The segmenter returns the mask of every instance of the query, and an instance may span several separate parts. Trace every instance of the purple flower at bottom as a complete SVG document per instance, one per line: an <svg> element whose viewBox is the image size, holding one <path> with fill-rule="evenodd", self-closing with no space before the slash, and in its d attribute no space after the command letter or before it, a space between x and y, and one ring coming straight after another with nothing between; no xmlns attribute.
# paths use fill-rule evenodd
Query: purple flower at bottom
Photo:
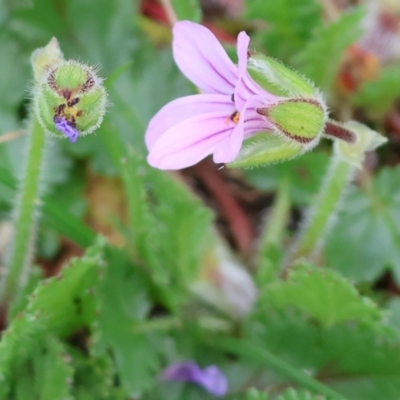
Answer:
<svg viewBox="0 0 400 400"><path fill-rule="evenodd" d="M238 66L232 62L214 35L206 28L198 24L187 21L180 21L175 24L173 30L173 53L175 61L183 74L197 86L204 93L176 99L164 106L150 121L145 137L146 145L149 150L148 161L150 165L160 169L178 169L191 166L212 153L215 163L227 163L233 161L239 153L244 139L263 131L274 131L276 128L273 122L261 114L257 110L270 107L279 103L282 99L266 91L253 81L247 71L249 36L244 32L239 32L237 46Z"/></svg>
<svg viewBox="0 0 400 400"><path fill-rule="evenodd" d="M166 368L161 375L161 379L165 380L193 382L203 387L208 392L217 397L224 396L228 390L228 382L226 376L215 366L209 366L203 369L202 369L195 363L191 361L181 362L175 363Z"/></svg>
<svg viewBox="0 0 400 400"><path fill-rule="evenodd" d="M55 128L66 136L69 140L72 143L76 142L77 139L79 135L79 131L68 121L62 117L60 116L55 116L54 118Z"/></svg>

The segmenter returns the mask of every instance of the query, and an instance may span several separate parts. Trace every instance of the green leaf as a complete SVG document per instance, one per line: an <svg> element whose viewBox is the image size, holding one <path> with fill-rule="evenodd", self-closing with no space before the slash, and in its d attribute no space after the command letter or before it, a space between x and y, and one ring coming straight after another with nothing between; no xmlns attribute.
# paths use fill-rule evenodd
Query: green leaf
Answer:
<svg viewBox="0 0 400 400"><path fill-rule="evenodd" d="M51 336L47 336L45 341L39 342L31 355L30 359L20 364L18 369L14 375L12 385L12 391L15 395L16 400L23 400L29 398L37 398L43 400L72 400L71 393L71 388L74 370L70 364L70 358L61 342Z"/></svg>
<svg viewBox="0 0 400 400"><path fill-rule="evenodd" d="M69 357L65 350L64 346L54 338L48 338L43 346L42 354L37 354L33 361L36 376L35 379L35 384L38 393L38 397L42 400L50 400L71 398L70 395L70 391L72 382L73 370L69 362Z"/></svg>
<svg viewBox="0 0 400 400"><path fill-rule="evenodd" d="M82 247L87 247L91 245L95 239L96 235L94 231L87 226L83 224L81 220L74 215L70 213L65 204L64 201L69 198L68 194L64 194L63 202L59 199L63 193L63 188L54 195L43 199L42 209L43 219L49 226L57 230L58 233L65 236ZM14 199L17 184L15 178L5 169L0 169L0 197L7 205L11 205ZM78 205L77 209L79 214L80 205ZM69 202L67 206L71 206L71 202Z"/></svg>
<svg viewBox="0 0 400 400"><path fill-rule="evenodd" d="M327 397L320 394L313 394L307 391L297 390L291 388L287 390L276 398L276 400L327 400L331 398Z"/></svg>
<svg viewBox="0 0 400 400"><path fill-rule="evenodd" d="M239 397L238 399L249 400L268 400L268 395L264 392L256 390L258 389L253 388L251 389L249 389L244 396Z"/></svg>
<svg viewBox="0 0 400 400"><path fill-rule="evenodd" d="M171 2L174 10L177 16L178 20L188 20L200 23L202 16L202 14L199 0L188 0L184 1L178 0L172 0Z"/></svg>
<svg viewBox="0 0 400 400"><path fill-rule="evenodd" d="M364 399L371 400L378 398L382 395L385 400L394 400L400 397L400 378L396 372L400 367L400 358L398 332L381 323L364 323L355 321L351 323L340 324L329 327L323 327L310 319L306 319L294 311L279 312L265 307L257 312L258 330L251 335L252 344L261 348L266 347L283 361L290 362L302 370L308 370L315 376L321 379L348 399L360 400ZM254 329L254 325L248 325L249 330Z"/></svg>
<svg viewBox="0 0 400 400"><path fill-rule="evenodd" d="M363 321L372 321L382 319L382 314L377 305L367 298L361 296L350 282L334 271L314 266L310 264L305 263L294 266L289 272L289 275L285 281L271 283L264 289L264 293L260 302L269 305L278 309L284 309L288 307L293 307L309 316L324 326L330 326L352 320Z"/></svg>
<svg viewBox="0 0 400 400"><path fill-rule="evenodd" d="M400 92L400 82L399 65L394 65L383 68L380 75L377 79L365 82L358 93L355 96L353 100L355 105L366 107L368 111L375 115L377 114L381 114L387 111L398 96Z"/></svg>
<svg viewBox="0 0 400 400"><path fill-rule="evenodd" d="M96 316L95 309L96 305L95 300L90 290L95 284L102 264L102 250L105 243L102 239L97 244L88 250L84 257L72 260L69 266L65 267L60 275L42 282L33 293L25 309L17 314L3 335L0 344L0 376L2 380L0 387L0 394L7 389L7 381L12 374L13 368L17 360L22 360L28 356L37 343L43 340L44 335L53 334L65 337L79 327L90 325Z"/></svg>
<svg viewBox="0 0 400 400"><path fill-rule="evenodd" d="M96 357L88 356L75 348L70 347L69 350L72 364L75 368L74 381L72 392L75 400L126 400L127 396L126 393L120 385L115 383L115 372L111 355L105 352L101 357Z"/></svg>
<svg viewBox="0 0 400 400"><path fill-rule="evenodd" d="M271 55L283 60L288 61L292 58L293 54L301 50L310 38L316 27L320 26L322 18L322 12L320 4L314 0L284 0L274 1L254 0L250 2L245 2L247 17L258 20L262 17L262 21L267 21L266 29L258 35L254 35L256 44L260 43L265 50Z"/></svg>
<svg viewBox="0 0 400 400"><path fill-rule="evenodd" d="M360 22L364 15L364 10L360 7L344 14L338 19L329 25L318 30L301 53L297 57L296 62L300 67L302 72L308 77L314 81L316 85L322 87L322 89L329 89L336 76L341 60L342 55L346 48L360 37L362 33Z"/></svg>
<svg viewBox="0 0 400 400"><path fill-rule="evenodd" d="M128 236L130 241L131 251L135 257L146 263L150 273L153 283L157 285L161 301L169 308L173 308L182 302L186 294L188 285L198 278L200 266L205 257L214 236L211 226L213 215L188 189L183 182L164 172L149 167L142 156L135 151L130 151L122 164L121 168L128 200L130 226Z"/></svg>
<svg viewBox="0 0 400 400"><path fill-rule="evenodd" d="M98 332L100 336L97 340L110 347L113 351L118 372L123 386L127 392L133 395L151 387L153 383L154 375L159 365L159 357L156 343L152 342L150 337L144 333L134 334L135 324L145 319L151 307L148 290L148 285L142 273L137 266L131 264L123 253L109 249L108 254L109 269L100 289L101 308Z"/></svg>
<svg viewBox="0 0 400 400"><path fill-rule="evenodd" d="M327 265L339 271L345 276L358 282L374 280L388 268L393 271L397 282L400 282L400 188L399 184L400 178L400 166L392 169L386 168L382 169L374 179L366 181L362 188L353 187L341 206L341 210L338 215L336 223L327 238L325 252Z"/></svg>
<svg viewBox="0 0 400 400"><path fill-rule="evenodd" d="M286 180L289 184L291 201L296 205L305 205L309 204L313 197L317 192L328 166L329 158L327 154L315 151L306 154L294 160L290 160L285 163L247 170L242 170L251 184L264 191L274 191L278 188L279 184L282 180Z"/></svg>

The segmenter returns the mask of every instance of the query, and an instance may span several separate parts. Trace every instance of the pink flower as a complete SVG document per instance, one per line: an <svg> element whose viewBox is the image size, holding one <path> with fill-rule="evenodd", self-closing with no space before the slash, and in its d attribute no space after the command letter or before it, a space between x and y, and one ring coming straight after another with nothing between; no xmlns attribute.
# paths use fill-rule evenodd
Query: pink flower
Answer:
<svg viewBox="0 0 400 400"><path fill-rule="evenodd" d="M173 31L173 52L176 63L186 77L192 81L203 93L177 99L164 106L150 121L145 137L146 144L149 151L148 160L149 164L160 169L178 169L187 167L195 164L212 153L215 163L227 163L233 161L240 151L243 140L259 132L275 130L275 125L257 112L257 109L264 109L278 103L281 98L268 93L252 80L246 69L247 65L249 38L245 32L241 32L238 36L237 48L238 66L233 63L213 34L206 27L187 21L182 21L175 24Z"/></svg>

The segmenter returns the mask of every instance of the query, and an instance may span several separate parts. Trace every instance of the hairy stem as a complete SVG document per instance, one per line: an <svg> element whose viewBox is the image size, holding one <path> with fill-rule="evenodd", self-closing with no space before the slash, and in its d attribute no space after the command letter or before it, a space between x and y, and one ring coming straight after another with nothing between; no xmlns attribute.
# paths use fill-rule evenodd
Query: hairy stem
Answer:
<svg viewBox="0 0 400 400"><path fill-rule="evenodd" d="M14 228L14 236L5 266L4 276L0 288L0 298L1 302L10 300L19 290L23 284L26 273L26 269L29 265L32 254L33 237L35 232L35 217L39 204L38 191L44 150L45 138L45 134L38 121L34 118L31 124L28 152L24 175L22 179L21 186L14 212L15 217Z"/></svg>
<svg viewBox="0 0 400 400"><path fill-rule="evenodd" d="M352 178L354 174L355 168L347 162L341 160L337 157L333 156L323 185L318 195L314 204L308 211L306 218L305 224L298 238L295 242L284 265L285 268L289 267L297 258L304 257L310 259L317 254L328 231L335 213L339 209L339 204L345 189Z"/></svg>
<svg viewBox="0 0 400 400"><path fill-rule="evenodd" d="M290 211L289 183L286 178L280 181L275 200L264 230L261 241L260 252L266 253L270 247L274 245L277 246L281 243L282 237L284 233L288 215Z"/></svg>
<svg viewBox="0 0 400 400"><path fill-rule="evenodd" d="M261 278L263 282L269 282L279 275L279 262L281 245L290 211L291 204L289 192L289 182L286 178L280 181L276 194L274 203L265 222L263 231L261 235L259 249L256 260L257 270L257 276Z"/></svg>

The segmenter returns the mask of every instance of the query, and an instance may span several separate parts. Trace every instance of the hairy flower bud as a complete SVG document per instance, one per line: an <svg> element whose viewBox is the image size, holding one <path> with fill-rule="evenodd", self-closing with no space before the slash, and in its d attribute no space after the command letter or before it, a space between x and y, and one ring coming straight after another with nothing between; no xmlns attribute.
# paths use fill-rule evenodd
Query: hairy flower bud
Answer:
<svg viewBox="0 0 400 400"><path fill-rule="evenodd" d="M268 107L257 109L257 113L263 116L275 129L269 132L261 132L257 135L245 141L243 146L239 154L235 160L228 165L231 167L250 167L287 160L299 156L315 147L319 142L323 134L327 118L327 108L323 101L313 98L288 98Z"/></svg>
<svg viewBox="0 0 400 400"><path fill-rule="evenodd" d="M61 137L66 137L72 142L76 141L78 137L94 132L100 125L104 117L107 100L107 95L101 78L99 78L94 68L72 60L65 61L58 46L58 42L53 39L46 47L37 50L32 56L32 62L35 73L36 84L33 93L34 103L33 110L42 128L48 133Z"/></svg>

